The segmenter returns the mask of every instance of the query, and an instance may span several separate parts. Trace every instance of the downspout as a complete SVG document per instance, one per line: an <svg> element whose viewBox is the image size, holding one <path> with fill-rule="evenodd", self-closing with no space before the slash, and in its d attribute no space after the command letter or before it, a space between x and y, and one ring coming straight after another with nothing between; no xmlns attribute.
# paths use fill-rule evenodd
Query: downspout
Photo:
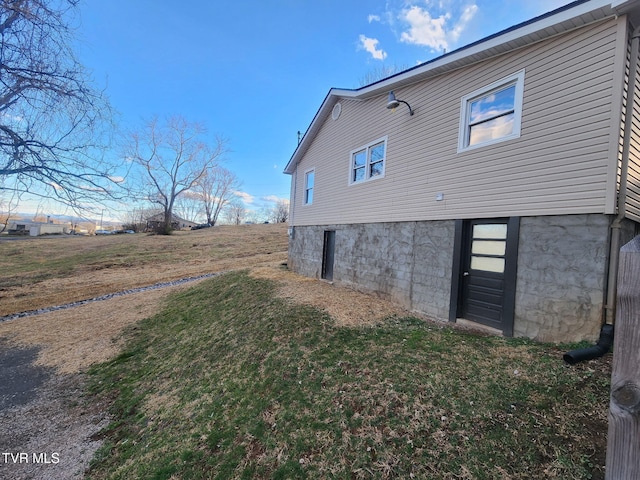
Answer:
<svg viewBox="0 0 640 480"><path fill-rule="evenodd" d="M640 27L634 30L632 34L631 45L629 75L629 86L627 94L627 102L624 121L623 148L621 161L620 184L617 199L617 214L611 224L611 234L605 308L604 317L605 317L598 342L595 346L572 351L564 354L563 358L567 363L572 364L602 356L608 352L613 342L613 338L616 308L617 283L619 256L621 245L621 233L622 223L626 215L627 182L629 165L631 135L632 131L635 94L638 87L636 77L638 68L640 49Z"/></svg>
<svg viewBox="0 0 640 480"><path fill-rule="evenodd" d="M296 201L297 187L297 164L295 170L291 175L292 179L290 204L288 236L292 240L295 235L294 218Z"/></svg>

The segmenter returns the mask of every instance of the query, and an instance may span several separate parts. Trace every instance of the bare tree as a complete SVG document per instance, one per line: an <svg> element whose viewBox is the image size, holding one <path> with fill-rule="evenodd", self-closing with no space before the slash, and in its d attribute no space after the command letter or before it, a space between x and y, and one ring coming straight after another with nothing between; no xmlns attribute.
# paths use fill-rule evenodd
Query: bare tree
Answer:
<svg viewBox="0 0 640 480"><path fill-rule="evenodd" d="M163 233L170 233L174 206L177 198L184 193L193 189L203 178L208 170L216 167L219 159L225 151L225 141L218 136L212 148L202 140L205 130L201 124L189 122L181 116L170 117L162 126L156 118L148 122L143 129L133 132L130 136L126 151L126 158L141 168L141 182L144 198L162 209L164 217Z"/></svg>
<svg viewBox="0 0 640 480"><path fill-rule="evenodd" d="M201 197L204 207L207 223L213 226L217 223L219 216L224 207L234 198L234 192L238 190L240 186L240 182L234 173L223 167L218 166L208 171L199 183L197 190Z"/></svg>
<svg viewBox="0 0 640 480"><path fill-rule="evenodd" d="M152 216L161 213L158 209L151 209L140 206L131 208L124 213L121 219L124 230L132 230L136 232L140 232L144 231L146 227L147 219Z"/></svg>
<svg viewBox="0 0 640 480"><path fill-rule="evenodd" d="M288 221L289 213L289 200L282 199L277 201L275 205L271 208L267 210L266 215L268 219L271 223L285 223Z"/></svg>
<svg viewBox="0 0 640 480"><path fill-rule="evenodd" d="M190 222L197 223L202 223L198 220L202 218L203 209L200 193L188 191L176 198L175 210L180 217Z"/></svg>
<svg viewBox="0 0 640 480"><path fill-rule="evenodd" d="M405 66L399 66L394 64L390 66L388 65L380 65L373 69L367 72L364 76L359 79L359 87L363 87L372 84L401 72L408 68Z"/></svg>
<svg viewBox="0 0 640 480"><path fill-rule="evenodd" d="M71 23L78 0L0 0L0 178L11 178L11 182L0 188L53 199L76 208L111 193L116 181L113 166L101 159L103 149L108 143L107 136L111 130L109 104L103 93L92 88L90 75L77 60L72 49L73 31Z"/></svg>
<svg viewBox="0 0 640 480"><path fill-rule="evenodd" d="M20 199L20 193L13 190L3 188L6 181L7 180L0 176L0 233L4 232L7 229L13 213L17 209Z"/></svg>
<svg viewBox="0 0 640 480"><path fill-rule="evenodd" d="M279 200L274 208L274 223L287 223L289 216L289 200Z"/></svg>
<svg viewBox="0 0 640 480"><path fill-rule="evenodd" d="M246 214L246 210L244 206L241 202L237 200L232 200L227 206L225 210L225 216L227 221L232 224L236 225L240 225L244 219Z"/></svg>

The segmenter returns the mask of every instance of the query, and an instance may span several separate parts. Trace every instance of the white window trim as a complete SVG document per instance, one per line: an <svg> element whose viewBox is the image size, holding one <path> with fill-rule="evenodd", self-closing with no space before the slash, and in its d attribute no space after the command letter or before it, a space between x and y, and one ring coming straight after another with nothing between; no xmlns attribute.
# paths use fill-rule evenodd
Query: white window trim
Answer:
<svg viewBox="0 0 640 480"><path fill-rule="evenodd" d="M386 172L387 156L387 150L388 136L384 136L357 148L351 151L349 155L349 162L348 181L349 185L357 185L362 184L382 178L384 178ZM373 177L369 177L370 165L370 157L368 151L369 148L380 143L384 143L384 156L382 172L381 174ZM353 157L355 153L362 151L363 150L367 150L367 157L365 165L365 170L367 175L364 180L356 181L353 180Z"/></svg>
<svg viewBox="0 0 640 480"><path fill-rule="evenodd" d="M523 99L525 69L522 70L462 97L461 102L459 130L458 145L458 153L467 151L510 140L515 138L519 138L521 134L521 126ZM469 139L469 132L468 123L471 103L479 98L489 95L493 91L501 90L515 84L514 111L514 124L513 131L510 135L472 145L468 145Z"/></svg>
<svg viewBox="0 0 640 480"><path fill-rule="evenodd" d="M303 205L312 205L313 203L313 198L315 195L315 182L316 184L315 175L315 168L311 168L305 171L304 172L304 185L302 201ZM309 172L314 174L314 179L313 188L312 186L313 193L311 202L307 202L307 196L308 186L307 181Z"/></svg>

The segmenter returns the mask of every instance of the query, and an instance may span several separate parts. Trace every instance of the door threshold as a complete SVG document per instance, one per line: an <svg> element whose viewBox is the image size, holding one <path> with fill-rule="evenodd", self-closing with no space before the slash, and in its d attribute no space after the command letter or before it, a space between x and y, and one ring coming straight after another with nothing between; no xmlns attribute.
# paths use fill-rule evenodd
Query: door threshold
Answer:
<svg viewBox="0 0 640 480"><path fill-rule="evenodd" d="M503 336L503 331L492 327L481 324L476 322L461 318L456 318L456 324L468 328L484 332L493 335L499 336Z"/></svg>

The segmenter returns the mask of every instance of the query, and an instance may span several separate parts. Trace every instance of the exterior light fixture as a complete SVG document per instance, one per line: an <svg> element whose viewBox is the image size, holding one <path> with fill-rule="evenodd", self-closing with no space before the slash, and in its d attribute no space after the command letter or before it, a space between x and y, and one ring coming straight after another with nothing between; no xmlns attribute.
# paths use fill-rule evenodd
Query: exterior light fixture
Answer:
<svg viewBox="0 0 640 480"><path fill-rule="evenodd" d="M410 116L411 115L415 114L408 102L401 100L396 99L395 95L393 91L390 91L388 95L388 100L386 108L395 111L396 108L402 103L406 104L409 109Z"/></svg>

